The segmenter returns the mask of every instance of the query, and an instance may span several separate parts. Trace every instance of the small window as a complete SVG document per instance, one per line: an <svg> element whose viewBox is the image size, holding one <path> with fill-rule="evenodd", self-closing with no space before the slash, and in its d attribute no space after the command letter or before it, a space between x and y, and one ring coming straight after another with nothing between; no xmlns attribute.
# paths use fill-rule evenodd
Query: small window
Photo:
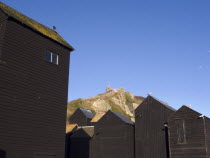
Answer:
<svg viewBox="0 0 210 158"><path fill-rule="evenodd" d="M177 132L177 137L178 135L177 142L179 144L185 144L186 142L186 132L185 121L183 120L176 120Z"/></svg>
<svg viewBox="0 0 210 158"><path fill-rule="evenodd" d="M54 64L58 65L59 61L58 62L59 58L59 55L55 53L48 51L45 53L45 60Z"/></svg>

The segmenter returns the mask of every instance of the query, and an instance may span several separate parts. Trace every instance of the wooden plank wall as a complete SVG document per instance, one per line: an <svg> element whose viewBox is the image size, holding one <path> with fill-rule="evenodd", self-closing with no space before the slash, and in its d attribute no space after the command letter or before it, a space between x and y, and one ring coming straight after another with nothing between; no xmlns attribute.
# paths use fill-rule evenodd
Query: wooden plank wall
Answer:
<svg viewBox="0 0 210 158"><path fill-rule="evenodd" d="M207 157L210 158L210 119L209 118L205 118L206 132L206 136L207 150Z"/></svg>
<svg viewBox="0 0 210 158"><path fill-rule="evenodd" d="M184 106L180 109L170 118L169 123L169 130L170 150L171 158L206 158L206 149L204 132L205 127L204 126L204 119L198 117L202 114L200 114L191 109L187 107ZM186 139L186 143L182 144L178 143L178 138L176 120L184 120L185 122Z"/></svg>
<svg viewBox="0 0 210 158"><path fill-rule="evenodd" d="M32 158L33 156L37 157L37 155L45 157L60 158L64 157L65 141L66 108L67 102L68 83L69 61L69 50L54 42L36 33L24 26L10 19L7 24L4 41L4 45L2 50L3 54L3 60L7 63L0 68L0 109L0 120L1 124L0 129L0 149L4 149L7 153L7 158ZM46 62L44 59L45 50L50 50L59 54L59 66Z"/></svg>
<svg viewBox="0 0 210 158"><path fill-rule="evenodd" d="M108 112L96 123L95 127L94 136L91 143L92 145L91 158L134 158L134 126L123 122L116 116L110 112Z"/></svg>
<svg viewBox="0 0 210 158"><path fill-rule="evenodd" d="M6 19L7 17L1 10L0 8L0 65L4 63L3 62L1 58L2 58L2 48L4 36L6 25Z"/></svg>
<svg viewBox="0 0 210 158"><path fill-rule="evenodd" d="M78 126L89 126L92 124L90 122L91 120L87 118L79 108L73 113L74 114L70 117L69 122L70 120L70 124L78 124Z"/></svg>
<svg viewBox="0 0 210 158"><path fill-rule="evenodd" d="M91 142L90 144L92 137L90 136L81 128L81 129L76 130L69 139L70 143L69 153L70 153L68 158L90 158L91 146Z"/></svg>
<svg viewBox="0 0 210 158"><path fill-rule="evenodd" d="M154 99L152 97L148 96L139 106L135 111L135 148L136 158L168 158L168 148L167 143L166 132L167 132L164 126L164 125L167 121L169 117L174 111L171 110Z"/></svg>

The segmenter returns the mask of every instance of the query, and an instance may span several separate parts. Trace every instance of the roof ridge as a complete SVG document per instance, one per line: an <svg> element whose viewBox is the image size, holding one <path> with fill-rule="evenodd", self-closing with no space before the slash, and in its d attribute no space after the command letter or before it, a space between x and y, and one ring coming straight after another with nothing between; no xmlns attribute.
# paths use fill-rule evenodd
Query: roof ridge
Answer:
<svg viewBox="0 0 210 158"><path fill-rule="evenodd" d="M176 109L175 109L167 103L158 99L155 97L151 95L148 95L154 99L168 108L174 111L176 111Z"/></svg>
<svg viewBox="0 0 210 158"><path fill-rule="evenodd" d="M11 17L25 25L29 27L33 30L38 32L47 37L72 50L74 50L74 48L69 44L55 31L46 26L35 20L29 17L7 5L2 2L0 2L0 9L6 14L10 17Z"/></svg>
<svg viewBox="0 0 210 158"><path fill-rule="evenodd" d="M87 109L79 107L79 108L82 112L87 118L91 118L91 120L94 116L90 109Z"/></svg>
<svg viewBox="0 0 210 158"><path fill-rule="evenodd" d="M114 114L124 122L130 124L134 125L134 122L132 121L128 118L122 114L118 112L112 111L114 110L108 110Z"/></svg>

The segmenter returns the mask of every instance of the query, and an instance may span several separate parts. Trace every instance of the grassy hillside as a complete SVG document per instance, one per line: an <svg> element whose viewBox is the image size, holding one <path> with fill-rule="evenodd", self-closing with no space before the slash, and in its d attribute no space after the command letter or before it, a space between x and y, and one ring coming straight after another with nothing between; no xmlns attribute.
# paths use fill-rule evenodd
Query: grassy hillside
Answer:
<svg viewBox="0 0 210 158"><path fill-rule="evenodd" d="M68 103L67 110L67 120L68 122L69 118L79 106L80 107L86 108L91 110L94 114L98 112L105 112L109 110L112 110L121 113L126 116L132 119L134 110L144 99L144 97L136 96L135 96L131 93L122 91L114 90L116 91L107 92L102 94L98 94L97 96L89 98L83 99L80 98L76 100L74 100Z"/></svg>

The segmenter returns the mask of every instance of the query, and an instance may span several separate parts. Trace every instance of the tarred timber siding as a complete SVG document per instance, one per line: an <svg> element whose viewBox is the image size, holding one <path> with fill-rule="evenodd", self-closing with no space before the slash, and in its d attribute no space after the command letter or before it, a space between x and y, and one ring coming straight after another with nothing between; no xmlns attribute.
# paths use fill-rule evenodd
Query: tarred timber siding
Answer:
<svg viewBox="0 0 210 158"><path fill-rule="evenodd" d="M169 132L170 148L170 152L171 158L206 158L206 144L204 120L203 118L199 118L200 114L193 110L185 106L181 107L176 113L171 116L169 120ZM176 120L184 120L185 122L186 139L186 143L182 144L178 143L178 135L176 123Z"/></svg>
<svg viewBox="0 0 210 158"><path fill-rule="evenodd" d="M91 158L134 158L134 125L128 124L124 122L117 117L112 112L108 111L95 125L94 130L94 136L91 143L92 149L91 154Z"/></svg>
<svg viewBox="0 0 210 158"><path fill-rule="evenodd" d="M80 109L79 107L72 115L69 120L70 124L77 124L79 126L90 126L91 125L90 120L91 122L91 119L86 117Z"/></svg>
<svg viewBox="0 0 210 158"><path fill-rule="evenodd" d="M4 63L3 62L1 58L2 58L2 48L4 36L6 25L6 19L7 17L1 10L0 8L0 65Z"/></svg>
<svg viewBox="0 0 210 158"><path fill-rule="evenodd" d="M206 131L206 138L207 150L207 154L208 158L210 158L210 119L205 117L205 121Z"/></svg>
<svg viewBox="0 0 210 158"><path fill-rule="evenodd" d="M138 158L168 158L168 145L167 130L164 126L164 125L167 121L169 117L174 111L164 105L150 96L148 96L139 106L135 111L135 153L136 153L135 157Z"/></svg>
<svg viewBox="0 0 210 158"><path fill-rule="evenodd" d="M0 149L5 150L7 154L7 158L38 158L42 155L42 158L64 158L65 140L66 109L67 101L68 75L69 69L69 50L37 33L18 23L10 19L8 20L4 39L4 43L2 51L3 55L3 59L6 63L4 65L0 65L0 114ZM59 54L59 65L55 65L44 60L44 54L46 50L50 50Z"/></svg>

